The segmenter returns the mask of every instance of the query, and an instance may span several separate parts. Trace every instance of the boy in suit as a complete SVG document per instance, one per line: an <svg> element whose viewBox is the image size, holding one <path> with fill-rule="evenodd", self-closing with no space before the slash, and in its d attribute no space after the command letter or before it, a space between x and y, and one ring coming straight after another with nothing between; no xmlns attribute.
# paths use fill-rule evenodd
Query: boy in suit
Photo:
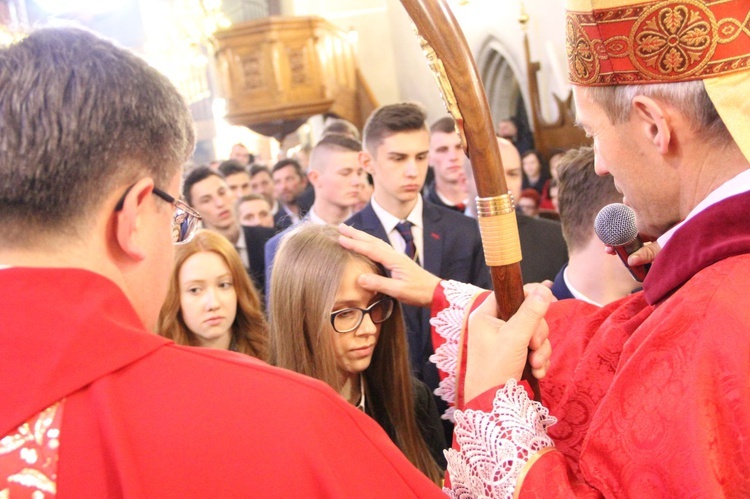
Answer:
<svg viewBox="0 0 750 499"><path fill-rule="evenodd" d="M370 203L345 223L390 243L394 248L406 252L430 272L444 279L453 279L487 288L491 287L489 272L486 266L477 221L457 212L425 201L420 194L427 174L430 136L426 123L426 115L421 107L412 103L400 103L380 107L368 118L363 135L363 150L360 154L365 171L373 176L374 190ZM435 365L428 360L434 352L430 335L429 308L404 306L411 363L414 374L434 390L438 387L439 379ZM439 407L444 403L438 399Z"/></svg>

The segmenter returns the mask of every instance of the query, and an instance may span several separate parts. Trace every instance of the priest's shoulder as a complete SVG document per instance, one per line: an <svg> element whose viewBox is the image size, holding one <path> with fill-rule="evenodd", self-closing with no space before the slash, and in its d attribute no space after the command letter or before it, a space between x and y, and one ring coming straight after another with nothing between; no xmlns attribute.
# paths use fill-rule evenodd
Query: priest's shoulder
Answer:
<svg viewBox="0 0 750 499"><path fill-rule="evenodd" d="M172 344L168 344L152 354L155 358L150 360L160 366L160 371L170 373L169 379L163 380L176 389L194 393L204 389L216 397L226 396L235 404L242 404L241 398L248 393L252 393L250 404L264 403L264 400L277 406L284 403L284 397L294 401L294 405L298 408L305 402L318 403L328 400L338 407L342 402L341 397L325 384L315 379L283 369L274 367L255 358L239 353L205 348L189 347Z"/></svg>

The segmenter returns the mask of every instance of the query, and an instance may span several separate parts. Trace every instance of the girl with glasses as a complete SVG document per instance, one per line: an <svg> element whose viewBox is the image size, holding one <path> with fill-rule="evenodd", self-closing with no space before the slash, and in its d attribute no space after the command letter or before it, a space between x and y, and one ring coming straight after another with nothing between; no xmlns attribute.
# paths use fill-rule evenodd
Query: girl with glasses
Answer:
<svg viewBox="0 0 750 499"><path fill-rule="evenodd" d="M159 334L180 344L237 351L263 360L267 358L267 326L258 295L243 266L239 254L226 238L210 230L199 230L189 242L175 247L175 263L166 300L160 312L157 328Z"/></svg>
<svg viewBox="0 0 750 499"><path fill-rule="evenodd" d="M366 291L357 284L357 277L364 272L385 272L368 259L342 248L338 242L338 233L335 227L304 224L284 238L274 261L270 299L270 363L325 381L350 402L375 419L411 462L438 485L443 477L436 460L444 466L445 439L433 397L426 385L410 376L405 327L400 305L390 297Z"/></svg>

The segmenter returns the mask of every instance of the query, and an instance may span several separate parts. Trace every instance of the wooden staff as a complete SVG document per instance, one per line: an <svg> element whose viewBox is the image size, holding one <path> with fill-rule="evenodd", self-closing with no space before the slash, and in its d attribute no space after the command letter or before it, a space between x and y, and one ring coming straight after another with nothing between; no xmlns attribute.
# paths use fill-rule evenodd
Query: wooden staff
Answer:
<svg viewBox="0 0 750 499"><path fill-rule="evenodd" d="M440 87L447 108L455 120L465 153L470 158L477 189L478 217L486 260L491 272L500 318L507 320L518 310L524 298L523 283L520 267L521 250L513 199L508 191L500 153L486 96L473 58L463 34L445 0L400 0L417 28L421 44L431 69ZM528 361L523 376L534 391L536 400L541 400L538 382L532 375Z"/></svg>

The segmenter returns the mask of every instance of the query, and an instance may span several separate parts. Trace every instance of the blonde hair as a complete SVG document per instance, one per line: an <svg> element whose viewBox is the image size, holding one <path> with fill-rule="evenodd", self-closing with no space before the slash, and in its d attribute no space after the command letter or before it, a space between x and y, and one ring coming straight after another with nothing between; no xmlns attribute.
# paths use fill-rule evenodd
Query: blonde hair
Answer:
<svg viewBox="0 0 750 499"><path fill-rule="evenodd" d="M186 325L182 316L179 281L179 273L182 266L189 257L200 252L212 252L218 254L225 262L231 273L237 296L237 312L232 327L232 334L237 346L237 351L263 360L267 359L268 328L262 309L258 293L245 271L238 253L226 238L215 232L204 229L197 232L194 238L187 244L178 246L175 255L175 260L167 296L158 318L157 330L160 335L173 340L177 344L194 346L198 345L195 335Z"/></svg>
<svg viewBox="0 0 750 499"><path fill-rule="evenodd" d="M338 242L338 233L335 227L304 224L284 237L275 258L271 277L270 310L270 363L321 380L338 392L341 388L341 377L337 368L333 342L334 332L330 323L330 316L342 277L349 262L362 262L381 275L385 272L367 258L345 249ZM440 483L441 473L430 453L416 422L405 329L401 307L397 304L391 317L381 325L379 338L370 365L364 372L369 400L382 402L381 414L389 419L394 429L395 443L413 464L436 483Z"/></svg>

